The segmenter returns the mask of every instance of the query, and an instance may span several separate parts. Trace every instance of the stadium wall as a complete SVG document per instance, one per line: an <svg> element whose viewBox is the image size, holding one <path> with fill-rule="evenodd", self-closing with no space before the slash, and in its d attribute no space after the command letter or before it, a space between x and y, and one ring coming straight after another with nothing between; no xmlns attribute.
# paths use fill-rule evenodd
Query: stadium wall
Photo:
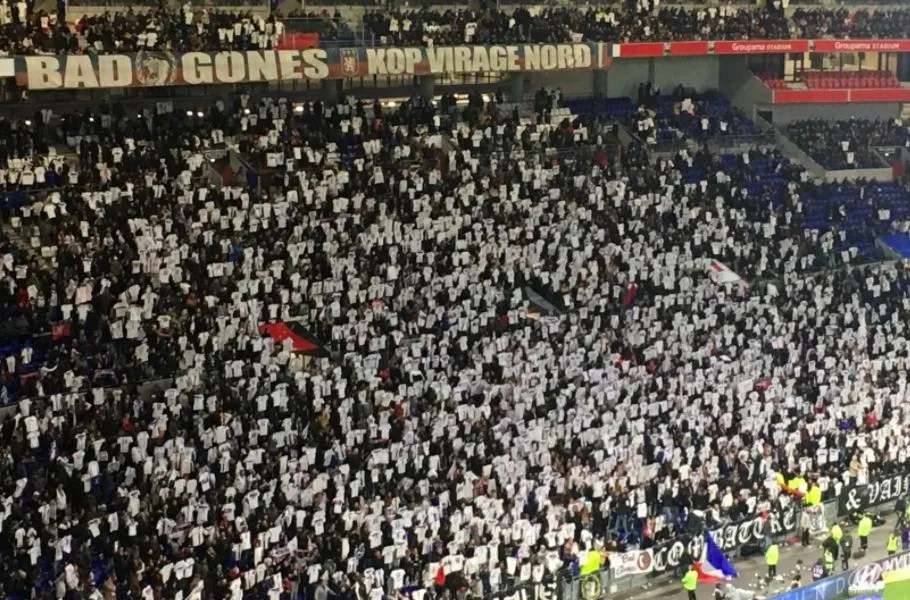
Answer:
<svg viewBox="0 0 910 600"><path fill-rule="evenodd" d="M669 93L680 84L700 92L720 88L719 68L719 61L717 57L669 57L660 59L654 59L654 70L652 84L659 88L665 93Z"/></svg>
<svg viewBox="0 0 910 600"><path fill-rule="evenodd" d="M884 168L851 169L847 170L830 170L825 172L825 179L830 182L843 181L852 181L861 179L875 181L889 181L893 180L893 174L890 167Z"/></svg>
<svg viewBox="0 0 910 600"><path fill-rule="evenodd" d="M541 88L561 88L564 97L589 97L595 95L595 74L599 71L591 69L577 69L568 71L533 72L524 75L525 80L524 93L532 95Z"/></svg>
<svg viewBox="0 0 910 600"><path fill-rule="evenodd" d="M681 83L698 91L703 91L720 88L720 64L719 57L704 57L623 58L619 60L614 60L606 72L606 90L601 90L601 95L609 97L625 97L637 98L640 83L649 82L666 93L670 93Z"/></svg>
<svg viewBox="0 0 910 600"><path fill-rule="evenodd" d="M756 117L755 108L758 103L771 103L771 94L769 89L756 77L748 70L745 56L723 56L718 58L719 64L719 84L718 88L731 102L735 106L752 118Z"/></svg>

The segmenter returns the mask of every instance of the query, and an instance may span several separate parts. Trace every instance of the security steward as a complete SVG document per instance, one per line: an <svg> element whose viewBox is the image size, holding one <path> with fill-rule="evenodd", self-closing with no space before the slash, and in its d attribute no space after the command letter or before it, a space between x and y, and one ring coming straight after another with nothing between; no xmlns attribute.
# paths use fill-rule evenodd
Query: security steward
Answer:
<svg viewBox="0 0 910 600"><path fill-rule="evenodd" d="M888 556L892 556L897 553L898 548L898 544L899 538L896 531L892 531L889 535L887 542L886 548Z"/></svg>
<svg viewBox="0 0 910 600"><path fill-rule="evenodd" d="M777 576L777 567L779 556L779 548L776 543L772 542L768 547L765 553L765 558L767 566L767 577L769 581Z"/></svg>
<svg viewBox="0 0 910 600"><path fill-rule="evenodd" d="M824 577L830 576L833 572L834 564L834 558L833 553L827 548L824 550L823 561Z"/></svg>
<svg viewBox="0 0 910 600"><path fill-rule="evenodd" d="M868 514L863 514L858 524L857 531L859 538L861 550L865 553L868 548L868 540L873 524L871 519Z"/></svg>
<svg viewBox="0 0 910 600"><path fill-rule="evenodd" d="M688 600L697 600L696 592L698 581L698 574L695 569L694 565L690 565L688 569L682 578L681 582L684 589L686 591Z"/></svg>
<svg viewBox="0 0 910 600"><path fill-rule="evenodd" d="M830 536L834 543L832 544L831 549L835 560L837 560L839 555L839 551L840 543L842 539L843 535L843 531L839 524L835 522L832 526L830 530Z"/></svg>

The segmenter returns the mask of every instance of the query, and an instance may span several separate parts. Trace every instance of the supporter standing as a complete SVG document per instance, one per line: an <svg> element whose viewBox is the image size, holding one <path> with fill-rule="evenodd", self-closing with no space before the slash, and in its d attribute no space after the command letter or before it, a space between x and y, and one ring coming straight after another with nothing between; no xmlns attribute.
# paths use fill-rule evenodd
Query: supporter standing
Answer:
<svg viewBox="0 0 910 600"><path fill-rule="evenodd" d="M849 569L849 561L852 556L853 537L847 532L842 538L840 546L842 571L843 569L845 571Z"/></svg>
<svg viewBox="0 0 910 600"><path fill-rule="evenodd" d="M777 543L772 542L768 547L765 553L765 558L767 566L767 578L769 582L777 576L777 565L779 557L779 548Z"/></svg>
<svg viewBox="0 0 910 600"><path fill-rule="evenodd" d="M698 573L693 565L690 565L688 569L683 576L682 581L682 585L687 594L688 600L697 600L696 592L698 581Z"/></svg>
<svg viewBox="0 0 910 600"><path fill-rule="evenodd" d="M872 518L867 514L863 512L857 527L857 534L859 537L860 547L864 554L868 548L868 537L872 529Z"/></svg>
<svg viewBox="0 0 910 600"><path fill-rule="evenodd" d="M891 556L897 553L898 549L899 538L897 530L895 530L890 532L886 545L886 549L889 556Z"/></svg>

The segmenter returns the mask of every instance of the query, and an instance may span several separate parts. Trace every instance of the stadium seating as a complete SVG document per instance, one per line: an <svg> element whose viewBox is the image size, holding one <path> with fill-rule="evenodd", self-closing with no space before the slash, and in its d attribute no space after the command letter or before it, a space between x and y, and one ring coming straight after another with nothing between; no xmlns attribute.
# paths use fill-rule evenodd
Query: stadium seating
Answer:
<svg viewBox="0 0 910 600"><path fill-rule="evenodd" d="M543 598L561 577L578 575L583 558L643 549L730 525L733 536L717 536L725 551L762 536L766 517L805 505L778 481L798 476L832 496L842 489L907 472L910 412L902 409L910 365L903 339L910 269L881 261L880 237L910 229L910 192L906 181L822 181L773 146L775 140L718 92L653 90L647 82L636 97L565 99L557 88L507 103L495 92L370 101L318 92L319 101L271 96L268 86L198 100L192 108L161 100L94 105L83 112L0 120L0 402L15 403L0 413L0 589L6 598L309 600L434 600L526 597L512 590L533 581L527 597ZM288 42L361 44L368 26L380 45L775 38L794 36L892 36L910 28L910 11L793 10L790 18L771 2L767 7L626 8L595 7L369 12L358 28L327 12L288 28L279 17L187 10L103 15L68 24L14 19L0 27L10 53L273 48L284 32L302 34ZM826 169L888 167L874 146L907 146L910 135L902 122L858 118L841 121L793 121L785 133ZM804 76L810 89L895 87L899 84L890 72L819 73ZM760 76L775 91L792 85L775 77Z"/></svg>
<svg viewBox="0 0 910 600"><path fill-rule="evenodd" d="M773 75L769 74L758 74L759 79L761 79L764 84L771 89L776 90L788 89L790 86L788 82Z"/></svg>
<svg viewBox="0 0 910 600"><path fill-rule="evenodd" d="M831 89L860 88L888 88L899 87L900 83L892 72L884 71L836 72L814 72L810 71L801 74L801 79L808 88Z"/></svg>

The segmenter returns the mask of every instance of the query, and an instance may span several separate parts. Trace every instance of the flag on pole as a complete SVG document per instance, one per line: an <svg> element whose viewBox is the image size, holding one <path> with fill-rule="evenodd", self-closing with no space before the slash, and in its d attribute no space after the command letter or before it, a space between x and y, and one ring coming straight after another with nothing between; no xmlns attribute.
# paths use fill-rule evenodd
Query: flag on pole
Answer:
<svg viewBox="0 0 910 600"><path fill-rule="evenodd" d="M695 563L695 568L698 573L698 578L700 582L714 582L725 581L737 577L737 573L731 562L727 558L717 545L710 533L706 531L704 534L704 542L701 556L699 561Z"/></svg>

